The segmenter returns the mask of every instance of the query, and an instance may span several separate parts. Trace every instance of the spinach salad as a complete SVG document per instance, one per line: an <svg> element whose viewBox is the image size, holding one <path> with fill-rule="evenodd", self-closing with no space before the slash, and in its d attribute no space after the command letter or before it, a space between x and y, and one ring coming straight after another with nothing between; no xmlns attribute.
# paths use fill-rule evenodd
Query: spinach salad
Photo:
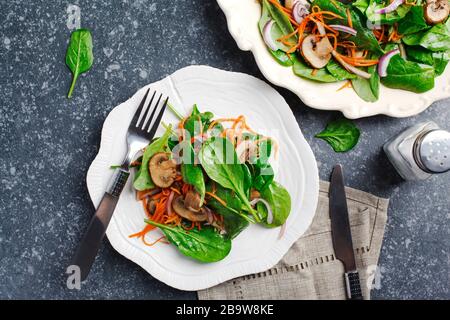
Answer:
<svg viewBox="0 0 450 320"><path fill-rule="evenodd" d="M380 83L387 87L420 93L433 89L435 78L443 73L450 58L450 37L449 0L310 0L261 0L262 12L259 24L260 31L269 51L277 62L284 66L292 67L295 74L300 77L319 82L330 82L347 81L341 88L352 87L360 98L368 102L378 101Z"/></svg>
<svg viewBox="0 0 450 320"><path fill-rule="evenodd" d="M251 224L259 224L264 227L273 228L284 225L291 209L291 199L287 190L274 180L274 171L269 161L273 153L275 158L278 151L277 142L269 137L259 134L249 127L244 116L214 119L212 112L200 112L195 104L191 114L184 118L170 106L181 120L175 128L162 123L166 130L162 136L153 140L133 164L136 169L133 185L137 192L137 199L142 202L146 215L144 230L129 236L141 239L146 245L151 246L158 242L163 241L175 245L182 254L202 262L216 262L226 257L231 250L232 240ZM152 242L146 241L146 235L155 228L159 228L164 236Z"/></svg>

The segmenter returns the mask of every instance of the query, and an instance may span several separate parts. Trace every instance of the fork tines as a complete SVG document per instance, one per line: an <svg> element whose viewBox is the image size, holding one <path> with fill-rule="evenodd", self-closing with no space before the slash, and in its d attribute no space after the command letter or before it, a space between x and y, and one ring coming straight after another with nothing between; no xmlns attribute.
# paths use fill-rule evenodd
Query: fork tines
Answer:
<svg viewBox="0 0 450 320"><path fill-rule="evenodd" d="M135 113L131 122L131 126L139 130L146 132L151 136L153 136L157 129L161 120L166 107L168 102L168 96L165 100L163 104L159 109L158 113L156 113L160 104L162 98L162 94L160 94L155 104L154 102L157 92L153 92L149 102L147 104L146 102L150 89L148 89L145 94L138 108ZM156 119L154 119L156 114L157 114Z"/></svg>

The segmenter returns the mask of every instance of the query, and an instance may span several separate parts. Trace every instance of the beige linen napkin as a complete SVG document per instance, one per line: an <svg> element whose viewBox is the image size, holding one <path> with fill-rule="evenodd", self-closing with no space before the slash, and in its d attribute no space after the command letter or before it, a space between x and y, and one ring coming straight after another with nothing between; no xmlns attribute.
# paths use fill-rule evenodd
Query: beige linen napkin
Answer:
<svg viewBox="0 0 450 320"><path fill-rule="evenodd" d="M335 258L332 243L329 214L328 182L321 181L318 205L313 222L307 231L291 248L279 263L272 268L264 272L240 277L211 288L197 292L200 300L215 299L335 299L346 299L346 293L343 275L344 271L342 263ZM370 299L370 289L375 272L383 237L387 216L388 199L383 199L356 189L346 188L346 192L357 267L360 275L362 291L365 299Z"/></svg>

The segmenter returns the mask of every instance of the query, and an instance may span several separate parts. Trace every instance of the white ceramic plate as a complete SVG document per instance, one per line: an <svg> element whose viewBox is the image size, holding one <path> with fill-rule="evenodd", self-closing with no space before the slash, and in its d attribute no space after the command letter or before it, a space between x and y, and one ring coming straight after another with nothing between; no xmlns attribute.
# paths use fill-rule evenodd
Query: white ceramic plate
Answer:
<svg viewBox="0 0 450 320"><path fill-rule="evenodd" d="M450 97L450 67L447 67L443 75L435 79L435 85L434 89L421 94L400 90L392 89L381 86L379 100L374 103L368 103L359 98L352 89L337 91L343 83L322 84L300 78L293 73L292 68L279 65L269 53L263 41L257 26L261 13L261 6L258 0L216 0L227 17L228 28L240 49L246 51L252 51L259 68L266 78L274 84L285 88L295 93L307 105L313 108L327 110L339 110L348 118L360 118L380 114L384 114L394 117L404 117L416 115L424 110L435 101Z"/></svg>
<svg viewBox="0 0 450 320"><path fill-rule="evenodd" d="M96 207L99 203L112 173L111 165L120 163L126 151L125 138L129 121L148 87L155 89L170 97L171 103L186 114L190 112L193 104L197 103L200 109L212 111L217 117L245 115L250 125L255 129L272 136L279 142L279 161L282 165L276 174L276 179L287 188L292 198L292 210L287 222L286 231L282 239L278 239L279 229L268 229L255 225L249 227L233 240L231 253L223 261L208 264L200 263L182 255L174 246L160 243L152 247L145 246L141 240L127 236L143 229L145 215L140 202L136 201L135 192L131 187L132 175L125 187L107 231L108 238L113 247L124 256L141 266L155 278L173 287L184 290L198 290L213 286L230 279L247 274L264 271L276 264L288 250L293 243L306 231L314 216L317 202L319 181L316 162L312 152L300 130L292 112L284 100L277 92L264 82L248 75L224 71L204 66L192 66L180 70L160 81L149 85L138 91L134 96L111 111L104 123L99 152L89 169L87 176L87 184L90 196ZM167 111L162 120L167 123L179 123L171 112ZM147 240L156 239L161 235L159 230L150 232ZM156 136L162 133L161 127Z"/></svg>

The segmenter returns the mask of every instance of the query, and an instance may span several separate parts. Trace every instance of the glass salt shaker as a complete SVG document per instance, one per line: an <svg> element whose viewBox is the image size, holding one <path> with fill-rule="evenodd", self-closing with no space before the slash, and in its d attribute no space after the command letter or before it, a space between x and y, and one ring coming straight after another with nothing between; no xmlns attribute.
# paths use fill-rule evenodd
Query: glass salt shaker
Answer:
<svg viewBox="0 0 450 320"><path fill-rule="evenodd" d="M443 173L450 170L450 132L439 128L437 124L431 121L417 124L405 130L385 143L383 148L389 159L400 175L406 180L423 180L434 174Z"/></svg>

